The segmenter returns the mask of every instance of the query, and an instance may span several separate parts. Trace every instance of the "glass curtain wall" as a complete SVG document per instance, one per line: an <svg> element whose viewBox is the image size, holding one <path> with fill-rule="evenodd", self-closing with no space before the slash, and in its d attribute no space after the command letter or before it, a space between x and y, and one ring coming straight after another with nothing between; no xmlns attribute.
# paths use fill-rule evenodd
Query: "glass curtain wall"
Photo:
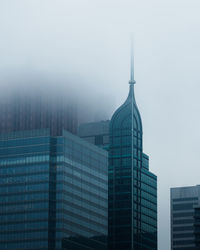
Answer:
<svg viewBox="0 0 200 250"><path fill-rule="evenodd" d="M32 131L23 131L0 135L0 247L1 250L78 250L102 250L107 249L108 184L107 169L108 156L106 151L91 144L76 136L64 130L62 136L51 137L50 130L36 130Z"/></svg>

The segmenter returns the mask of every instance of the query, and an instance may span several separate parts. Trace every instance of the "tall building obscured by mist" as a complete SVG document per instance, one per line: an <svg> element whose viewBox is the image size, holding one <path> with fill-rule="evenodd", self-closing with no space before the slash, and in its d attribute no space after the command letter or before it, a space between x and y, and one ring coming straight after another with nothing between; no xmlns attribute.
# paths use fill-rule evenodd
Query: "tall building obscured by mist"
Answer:
<svg viewBox="0 0 200 250"><path fill-rule="evenodd" d="M1 98L0 103L0 133L6 133L16 131L30 130L34 129L49 128L52 135L61 135L63 129L75 134L77 133L77 127L78 123L76 106L69 99L62 94L52 93L47 89L45 94L39 91L32 91L32 93L30 88L30 91L24 92L22 91L14 92L11 94Z"/></svg>
<svg viewBox="0 0 200 250"><path fill-rule="evenodd" d="M130 89L128 97L124 104L115 112L111 120L110 124L109 161L108 202L108 238L109 250L157 250L157 177L149 171L148 156L143 153L143 135L141 117L135 101L134 92L134 83L133 70L130 82Z"/></svg>
<svg viewBox="0 0 200 250"><path fill-rule="evenodd" d="M62 136L52 136L49 129L43 129L41 130L23 131L4 134L0 134L0 250L90 250L106 250L107 230L108 184L108 155L106 151L93 145L66 131L62 131Z"/></svg>
<svg viewBox="0 0 200 250"><path fill-rule="evenodd" d="M195 250L200 249L200 185L195 186L171 188L171 250Z"/></svg>

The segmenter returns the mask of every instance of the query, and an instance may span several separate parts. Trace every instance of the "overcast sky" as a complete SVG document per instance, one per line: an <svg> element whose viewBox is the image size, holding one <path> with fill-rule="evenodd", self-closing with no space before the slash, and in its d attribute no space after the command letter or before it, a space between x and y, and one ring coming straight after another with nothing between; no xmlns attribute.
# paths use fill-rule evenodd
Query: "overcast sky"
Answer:
<svg viewBox="0 0 200 250"><path fill-rule="evenodd" d="M82 100L90 99L90 102L105 119L110 118L115 109L122 104L128 93L130 41L130 33L134 31L135 45L135 63L136 97L143 121L144 141L144 150L150 157L150 168L158 177L159 241L159 250L169 250L169 227L170 223L169 202L169 191L170 187L200 184L200 160L199 153L200 131L200 39L200 4L199 0L107 0L0 0L0 69L1 91L8 91L6 79L10 78L19 80L24 73L55 79L51 84L56 84L56 78L62 78L62 84L66 85L66 92L70 92L69 87L73 84L80 94L78 98Z"/></svg>

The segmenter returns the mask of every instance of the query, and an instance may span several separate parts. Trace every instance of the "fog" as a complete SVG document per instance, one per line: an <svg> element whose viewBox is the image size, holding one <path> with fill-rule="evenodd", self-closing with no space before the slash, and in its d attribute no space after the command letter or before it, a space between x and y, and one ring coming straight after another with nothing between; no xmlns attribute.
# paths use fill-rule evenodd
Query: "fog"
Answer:
<svg viewBox="0 0 200 250"><path fill-rule="evenodd" d="M20 70L16 72L13 68L11 71L7 72L0 71L0 81L1 85L0 99L0 103L8 103L12 100L17 96L21 99L25 98L42 98L43 102L47 104L50 103L55 106L57 105L57 99L62 100L63 104L67 105L68 104L74 106L78 113L78 124L90 121L96 121L109 119L111 111L113 108L113 97L109 98L109 94L104 92L100 89L95 87L95 85L90 83L90 80L83 79L80 75L71 75L66 73L46 72L32 69Z"/></svg>
<svg viewBox="0 0 200 250"><path fill-rule="evenodd" d="M130 33L134 32L135 46L135 61L136 97L143 121L144 141L144 150L150 157L150 168L158 177L159 242L159 250L170 250L169 232L169 187L200 184L200 160L199 156L200 126L199 110L200 106L200 73L199 69L200 61L200 35L199 31L200 23L200 2L193 0L151 0L130 1L126 0L42 0L0 0L0 68L1 92L5 94L20 83L24 86L42 86L50 93L54 93L54 89L59 89L75 99L84 106L82 111L87 110L88 119L109 119L117 107L122 104L128 93L130 42Z"/></svg>

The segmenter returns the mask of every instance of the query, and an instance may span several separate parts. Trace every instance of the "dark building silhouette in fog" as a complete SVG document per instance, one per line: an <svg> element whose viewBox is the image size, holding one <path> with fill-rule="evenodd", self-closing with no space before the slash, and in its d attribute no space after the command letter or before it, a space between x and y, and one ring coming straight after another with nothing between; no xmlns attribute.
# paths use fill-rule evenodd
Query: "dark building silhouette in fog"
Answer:
<svg viewBox="0 0 200 250"><path fill-rule="evenodd" d="M143 153L143 138L142 123L139 111L137 107L134 95L134 85L133 66L132 68L130 84L130 89L128 97L124 104L114 113L110 122L109 156L108 181L108 240L109 250L157 250L157 179L155 175L149 171L148 156Z"/></svg>
<svg viewBox="0 0 200 250"><path fill-rule="evenodd" d="M0 236L0 250L7 250L73 250L77 249L86 250L105 250L107 242L108 184L108 156L106 151L89 143L78 137L66 131L62 131L62 136L51 136L50 131L46 129L41 130L23 131L4 134L0 134Z"/></svg>
<svg viewBox="0 0 200 250"><path fill-rule="evenodd" d="M39 91L34 93L28 92L21 92L13 93L5 97L1 97L0 104L0 133L6 133L16 131L20 131L45 128L49 128L52 135L61 135L63 129L69 131L74 134L76 134L78 126L76 105L72 104L68 98L63 95L53 94L48 94L48 89L46 89L47 94L40 93Z"/></svg>

